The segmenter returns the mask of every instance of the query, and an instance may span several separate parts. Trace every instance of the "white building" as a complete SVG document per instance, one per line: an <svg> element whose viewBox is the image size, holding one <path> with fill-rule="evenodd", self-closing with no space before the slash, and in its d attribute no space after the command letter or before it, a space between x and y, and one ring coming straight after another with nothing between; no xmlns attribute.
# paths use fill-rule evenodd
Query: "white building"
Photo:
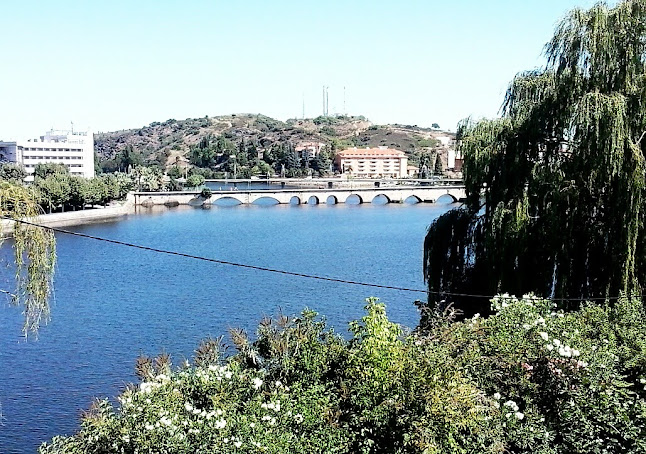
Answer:
<svg viewBox="0 0 646 454"><path fill-rule="evenodd" d="M52 130L39 138L12 142L0 142L0 158L6 161L13 162L23 165L28 174L27 181L33 181L33 174L36 164L43 163L53 163L65 165L69 170L70 174L90 178L95 177L94 166L94 143L92 131L60 131Z"/></svg>
<svg viewBox="0 0 646 454"><path fill-rule="evenodd" d="M344 174L348 174L358 178L404 178L408 177L408 160L406 154L402 151L385 147L371 148L355 148L345 149L336 155L335 160L338 169Z"/></svg>

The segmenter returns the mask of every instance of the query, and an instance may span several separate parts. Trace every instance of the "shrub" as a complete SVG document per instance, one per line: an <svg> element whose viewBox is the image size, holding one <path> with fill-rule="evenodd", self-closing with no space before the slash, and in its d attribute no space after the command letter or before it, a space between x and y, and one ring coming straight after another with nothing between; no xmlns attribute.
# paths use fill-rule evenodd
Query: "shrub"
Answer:
<svg viewBox="0 0 646 454"><path fill-rule="evenodd" d="M238 353L223 358L220 340L205 341L198 349L194 365L172 371L167 356L140 359L137 370L143 382L124 391L116 409L107 401L97 401L84 418L80 432L71 437L57 437L40 449L44 453L115 452L248 452L413 453L478 452L595 453L644 452L646 448L644 425L646 387L644 310L640 301L624 298L613 304L585 305L577 312L564 313L555 309L553 302L528 296L518 299L504 295L493 300L493 314L485 320L478 316L455 323L450 311L427 318L425 327L409 334L386 317L385 307L374 298L368 299L365 317L350 324L351 339L340 338L314 312L306 310L298 317L282 316L261 321L253 342L242 330L232 330L231 336Z"/></svg>

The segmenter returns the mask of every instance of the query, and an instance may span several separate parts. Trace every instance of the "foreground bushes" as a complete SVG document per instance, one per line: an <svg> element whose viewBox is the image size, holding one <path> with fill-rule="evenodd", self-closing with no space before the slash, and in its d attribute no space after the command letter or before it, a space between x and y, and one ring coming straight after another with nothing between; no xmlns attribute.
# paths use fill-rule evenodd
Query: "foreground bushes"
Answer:
<svg viewBox="0 0 646 454"><path fill-rule="evenodd" d="M351 337L348 341L327 328L314 312L305 311L300 317L261 321L255 341L250 341L242 331L231 332L237 354L224 358L219 341L205 341L196 352L194 363L172 371L168 357L141 358L136 369L143 382L120 395L118 409L106 401L97 401L83 419L81 431L73 437L57 437L41 449L41 453L119 452L210 453L260 452L399 453L491 452L584 453L646 452L645 358L646 332L642 302L626 298L606 306L586 305L572 314L555 311L551 302L530 297L519 300L504 296L493 301L495 314L487 319L476 318L454 323L449 313L434 319L424 330L403 334L401 328L387 319L384 306L369 298L364 319L350 324Z"/></svg>

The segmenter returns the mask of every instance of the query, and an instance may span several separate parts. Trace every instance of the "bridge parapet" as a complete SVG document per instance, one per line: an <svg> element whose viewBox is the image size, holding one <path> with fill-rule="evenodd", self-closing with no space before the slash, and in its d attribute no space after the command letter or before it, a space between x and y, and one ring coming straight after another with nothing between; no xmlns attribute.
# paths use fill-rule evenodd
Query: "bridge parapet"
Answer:
<svg viewBox="0 0 646 454"><path fill-rule="evenodd" d="M228 198L236 200L242 204L252 204L263 198L273 199L280 204L289 204L296 200L301 204L307 204L312 197L320 204L327 203L331 198L336 203L346 203L350 196L357 196L361 203L369 203L379 196L384 196L389 203L401 203L410 198L414 198L419 202L433 203L443 196L448 195L456 202L462 200L466 197L464 185L447 185L443 186L407 186L360 188L317 189L282 189L213 191L209 199L201 199L199 191L157 192L134 192L135 205L167 205L171 204L192 205L201 205L205 203L215 203L219 200Z"/></svg>

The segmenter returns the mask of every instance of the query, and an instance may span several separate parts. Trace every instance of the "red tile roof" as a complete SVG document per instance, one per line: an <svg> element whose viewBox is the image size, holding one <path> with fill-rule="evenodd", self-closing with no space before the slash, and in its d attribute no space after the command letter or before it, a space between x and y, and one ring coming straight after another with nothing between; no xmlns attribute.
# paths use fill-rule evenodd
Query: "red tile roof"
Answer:
<svg viewBox="0 0 646 454"><path fill-rule="evenodd" d="M405 153L399 150L386 148L349 148L339 152L336 156L343 158L357 158L374 157L385 158L387 157L402 158L406 156Z"/></svg>

